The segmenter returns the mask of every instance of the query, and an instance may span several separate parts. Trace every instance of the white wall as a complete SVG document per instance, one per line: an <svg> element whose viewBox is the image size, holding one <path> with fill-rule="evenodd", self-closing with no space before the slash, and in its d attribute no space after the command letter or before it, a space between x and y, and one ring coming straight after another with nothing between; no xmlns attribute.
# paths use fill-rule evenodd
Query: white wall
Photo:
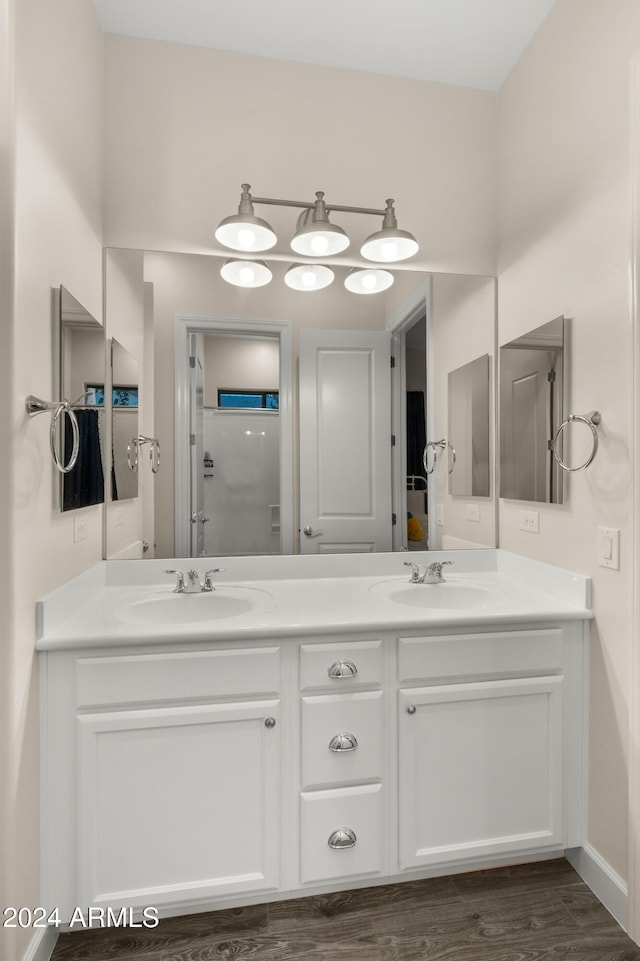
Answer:
<svg viewBox="0 0 640 961"><path fill-rule="evenodd" d="M251 339L212 335L204 337L205 388L204 393L204 406L216 407L218 403L217 394L218 389L232 389L279 390L279 345L276 339Z"/></svg>
<svg viewBox="0 0 640 961"><path fill-rule="evenodd" d="M386 197L395 198L399 225L414 232L423 249L413 263L426 269L491 274L495 273L495 94L460 88L111 35L106 37L106 241L109 245L194 252L217 250L213 234L220 219L237 212L241 183L249 181L255 196L314 201L316 191L324 190L327 202L383 209ZM288 255L298 210L261 206L255 212L272 222L281 241L272 253ZM354 252L367 235L381 227L381 219L360 215L332 217L352 235Z"/></svg>
<svg viewBox="0 0 640 961"><path fill-rule="evenodd" d="M595 618L591 644L588 821L588 841L623 878L627 878L628 690L632 642L632 449L632 329L630 309L629 59L640 46L640 6L636 0L559 0L499 93L499 338L501 344L563 313L571 319L569 410L580 414L596 408L602 412L599 454L590 469L567 479L565 504L547 507L500 500L500 545L507 550L538 558L593 577ZM599 524L621 529L621 568L619 573L596 565L596 534ZM524 506L541 511L539 536L518 530L519 510Z"/></svg>
<svg viewBox="0 0 640 961"><path fill-rule="evenodd" d="M2 657L8 656L8 727L11 739L8 762L3 768L11 804L0 830L11 839L8 860L8 887L2 904L31 905L39 904L39 786L38 689L35 652L35 600L102 558L101 507L81 511L88 527L88 539L73 543L73 514L60 515L56 501L57 481L48 448L48 417L27 418L23 404L29 392L50 399L53 385L52 290L62 284L97 318L102 317L102 147L103 43L92 5L88 0L22 0L15 4L15 149L16 153L15 210L15 302L7 323L13 381L7 380L10 439L3 447L12 470L10 504L12 521L6 560L13 572L13 623L9 623ZM3 929L2 961L22 957L33 931L19 931L15 940Z"/></svg>

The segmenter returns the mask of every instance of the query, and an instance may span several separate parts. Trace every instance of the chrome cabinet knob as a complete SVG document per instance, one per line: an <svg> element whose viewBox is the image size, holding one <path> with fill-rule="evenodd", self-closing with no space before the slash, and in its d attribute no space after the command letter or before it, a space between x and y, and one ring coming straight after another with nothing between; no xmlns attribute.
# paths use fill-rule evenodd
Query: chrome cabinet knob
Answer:
<svg viewBox="0 0 640 961"><path fill-rule="evenodd" d="M417 709L415 705L412 704L407 707L407 713L411 715L415 714Z"/></svg>
<svg viewBox="0 0 640 961"><path fill-rule="evenodd" d="M356 665L351 660L345 659L340 659L332 664L327 671L330 678L335 679L352 678L357 676L358 672Z"/></svg>
<svg viewBox="0 0 640 961"><path fill-rule="evenodd" d="M333 752L339 753L355 751L358 746L358 742L356 736L347 732L341 732L335 734L331 739L329 743L329 749Z"/></svg>
<svg viewBox="0 0 640 961"><path fill-rule="evenodd" d="M329 847L335 850L349 849L355 847L357 840L357 836L353 829L347 827L343 827L333 831L328 840Z"/></svg>
<svg viewBox="0 0 640 961"><path fill-rule="evenodd" d="M273 729L276 725L276 719L272 717L267 717L264 723L266 728L271 729Z"/></svg>

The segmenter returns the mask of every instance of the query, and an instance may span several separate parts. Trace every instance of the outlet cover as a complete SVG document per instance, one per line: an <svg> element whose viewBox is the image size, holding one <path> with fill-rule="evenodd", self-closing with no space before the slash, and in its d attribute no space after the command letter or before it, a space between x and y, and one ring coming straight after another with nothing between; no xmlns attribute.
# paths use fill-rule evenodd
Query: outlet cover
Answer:
<svg viewBox="0 0 640 961"><path fill-rule="evenodd" d="M480 522L480 511L479 504L475 503L470 503L466 505L466 514L467 520L476 522Z"/></svg>
<svg viewBox="0 0 640 961"><path fill-rule="evenodd" d="M597 558L599 566L616 570L620 570L620 530L600 527L598 529L598 554Z"/></svg>
<svg viewBox="0 0 640 961"><path fill-rule="evenodd" d="M535 534L539 533L539 511L533 511L521 510L520 513L520 525L519 523L520 530Z"/></svg>
<svg viewBox="0 0 640 961"><path fill-rule="evenodd" d="M444 519L443 504L436 504L436 525L442 527L444 523Z"/></svg>
<svg viewBox="0 0 640 961"><path fill-rule="evenodd" d="M83 517L75 517L73 523L73 537L74 543L80 542L86 540L88 537L88 526L87 519Z"/></svg>
<svg viewBox="0 0 640 961"><path fill-rule="evenodd" d="M115 513L114 526L124 526L124 512L123 508L116 508Z"/></svg>

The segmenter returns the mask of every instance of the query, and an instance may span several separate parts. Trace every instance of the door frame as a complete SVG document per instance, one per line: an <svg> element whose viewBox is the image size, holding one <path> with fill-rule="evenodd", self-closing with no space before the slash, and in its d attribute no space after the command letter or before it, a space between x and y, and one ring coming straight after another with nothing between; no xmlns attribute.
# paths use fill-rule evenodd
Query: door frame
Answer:
<svg viewBox="0 0 640 961"><path fill-rule="evenodd" d="M425 399L426 408L425 415L427 437L432 436L433 406L430 402L431 386L433 382L432 359L431 290L431 276L427 275L385 325L392 335L391 349L396 365L392 368L391 393L391 414L392 432L397 441L392 449L392 509L398 519L393 528L392 550L397 551L407 547L407 525L401 521L407 514L406 468L406 333L422 316L426 316L426 377L427 389ZM429 523L428 543L431 544L432 526L435 522L435 493L432 474L427 479L427 499Z"/></svg>
<svg viewBox="0 0 640 961"><path fill-rule="evenodd" d="M277 338L279 345L279 417L280 441L280 554L293 554L293 410L292 324L288 321L272 321L250 318L238 318L185 315L176 315L175 327L174 484L174 549L176 558L189 556L189 530L188 513L182 509L189 498L189 469L190 461L189 438L189 335L198 333Z"/></svg>

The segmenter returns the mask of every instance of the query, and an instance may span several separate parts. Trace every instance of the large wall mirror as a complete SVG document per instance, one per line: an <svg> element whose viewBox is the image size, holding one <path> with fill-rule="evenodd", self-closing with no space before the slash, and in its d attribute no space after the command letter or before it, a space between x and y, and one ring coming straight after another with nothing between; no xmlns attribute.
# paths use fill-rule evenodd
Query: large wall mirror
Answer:
<svg viewBox="0 0 640 961"><path fill-rule="evenodd" d="M78 455L74 465L68 472L60 474L60 506L63 512L104 503L105 427L104 389L105 377L105 332L103 327L64 286L54 293L59 299L59 367L60 397L69 401L77 421L79 438ZM73 437L69 417L63 417L64 429L61 439L61 463L68 464L73 444Z"/></svg>
<svg viewBox="0 0 640 961"><path fill-rule="evenodd" d="M500 347L500 497L534 502L563 503L563 472L553 454L552 443L564 418L566 379L565 367L566 345L565 317L560 316Z"/></svg>
<svg viewBox="0 0 640 961"><path fill-rule="evenodd" d="M105 557L192 557L332 551L496 547L495 505L490 495L483 500L481 524L449 505L441 463L428 474L421 455L428 439L447 432L447 371L478 355L495 357L495 282L494 278L428 274L407 269L395 271L395 284L386 292L372 296L351 294L343 285L351 265L332 265L337 277L331 287L311 292L292 291L283 281L289 262L272 261L273 281L263 289L233 287L219 276L224 259L215 256L109 248L105 260L107 334L123 345L139 367L138 434L157 437L163 455L159 471L152 473L143 457L138 468L138 498L128 503L113 502L107 511ZM485 456L493 478L494 408L492 401ZM420 520L421 539L408 540L408 513ZM320 438L310 448L323 451L323 460L310 469L308 453L310 437ZM376 512L385 531L371 535L365 522ZM308 407L312 397L322 398L324 404ZM346 518L364 523L347 529ZM309 494L311 473L319 485Z"/></svg>
<svg viewBox="0 0 640 961"><path fill-rule="evenodd" d="M490 359L487 353L448 373L448 441L451 464L449 476L449 492L455 496L478 497L489 497L490 490Z"/></svg>

